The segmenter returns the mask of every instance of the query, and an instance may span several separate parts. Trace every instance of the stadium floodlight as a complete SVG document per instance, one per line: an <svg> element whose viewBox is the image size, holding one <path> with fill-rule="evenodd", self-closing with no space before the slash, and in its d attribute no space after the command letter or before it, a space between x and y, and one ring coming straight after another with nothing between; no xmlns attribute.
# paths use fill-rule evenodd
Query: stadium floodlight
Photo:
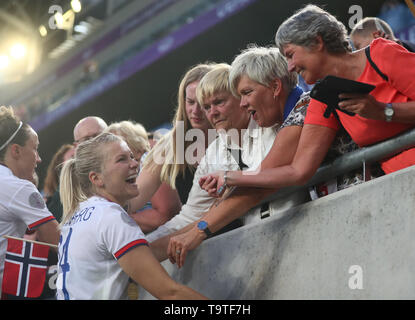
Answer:
<svg viewBox="0 0 415 320"><path fill-rule="evenodd" d="M22 59L26 54L26 47L21 43L16 43L11 47L10 52L11 57L12 57L15 59Z"/></svg>
<svg viewBox="0 0 415 320"><path fill-rule="evenodd" d="M45 37L47 34L47 30L45 26L43 25L42 24L39 28L39 32L42 37Z"/></svg>
<svg viewBox="0 0 415 320"><path fill-rule="evenodd" d="M57 25L58 29L62 29L62 27L64 23L64 21L62 13L58 12L56 12L54 16L56 24L56 27Z"/></svg>
<svg viewBox="0 0 415 320"><path fill-rule="evenodd" d="M8 67L9 63L9 57L6 55L0 55L0 69L4 69Z"/></svg>
<svg viewBox="0 0 415 320"><path fill-rule="evenodd" d="M76 13L80 12L82 8L81 3L79 0L71 0L71 6L72 10Z"/></svg>

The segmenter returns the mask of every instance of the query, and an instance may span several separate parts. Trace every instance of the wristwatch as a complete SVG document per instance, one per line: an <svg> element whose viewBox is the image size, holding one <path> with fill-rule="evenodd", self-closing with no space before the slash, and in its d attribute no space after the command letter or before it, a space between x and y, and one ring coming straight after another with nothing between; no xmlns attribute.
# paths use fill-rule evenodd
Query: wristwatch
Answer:
<svg viewBox="0 0 415 320"><path fill-rule="evenodd" d="M385 108L384 111L385 117L387 122L393 121L392 120L392 118L394 114L394 110L392 104L393 103L387 103Z"/></svg>
<svg viewBox="0 0 415 320"><path fill-rule="evenodd" d="M224 185L226 188L227 184L227 177L228 171L225 171L224 174L223 178L224 180Z"/></svg>
<svg viewBox="0 0 415 320"><path fill-rule="evenodd" d="M207 222L202 220L203 221L200 221L197 225L197 226L199 230L204 232L207 236L208 237L212 235L212 232L209 230Z"/></svg>
<svg viewBox="0 0 415 320"><path fill-rule="evenodd" d="M227 175L228 171L225 171L224 174L223 178L224 180L224 184L217 190L217 194L220 195L227 186Z"/></svg>

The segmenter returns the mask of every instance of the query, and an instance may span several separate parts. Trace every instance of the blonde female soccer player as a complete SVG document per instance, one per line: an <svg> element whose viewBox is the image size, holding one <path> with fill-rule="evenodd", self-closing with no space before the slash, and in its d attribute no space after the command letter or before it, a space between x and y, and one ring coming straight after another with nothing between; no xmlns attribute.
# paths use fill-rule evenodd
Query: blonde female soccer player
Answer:
<svg viewBox="0 0 415 320"><path fill-rule="evenodd" d="M205 297L191 289L172 280L153 255L147 244L147 240L139 227L124 209L129 199L137 196L139 192L136 182L138 165L126 143L121 137L108 133L102 134L79 145L74 158L67 161L62 170L60 180L60 190L64 211L61 227L61 236L59 244L59 263L57 287L58 299L122 299L127 297L127 287L129 276L158 299L201 299Z"/></svg>

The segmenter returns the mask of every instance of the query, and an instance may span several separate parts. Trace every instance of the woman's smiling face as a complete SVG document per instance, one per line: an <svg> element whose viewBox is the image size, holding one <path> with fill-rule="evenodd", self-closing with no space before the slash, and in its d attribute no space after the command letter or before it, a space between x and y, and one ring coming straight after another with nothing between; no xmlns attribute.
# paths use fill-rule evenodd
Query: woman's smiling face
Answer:
<svg viewBox="0 0 415 320"><path fill-rule="evenodd" d="M135 159L132 153L124 141L117 141L105 145L103 150L105 159L102 168L102 172L97 174L99 176L98 193L102 196L121 205L125 204L127 200L131 199L139 194L138 187L136 183L136 179L138 174L138 163Z"/></svg>
<svg viewBox="0 0 415 320"><path fill-rule="evenodd" d="M288 64L288 68L289 72L297 72L304 79L307 84L313 84L319 79L323 78L321 71L322 71L323 56L322 52L318 50L313 48L309 48L293 44L286 44L283 49L283 53L287 60Z"/></svg>

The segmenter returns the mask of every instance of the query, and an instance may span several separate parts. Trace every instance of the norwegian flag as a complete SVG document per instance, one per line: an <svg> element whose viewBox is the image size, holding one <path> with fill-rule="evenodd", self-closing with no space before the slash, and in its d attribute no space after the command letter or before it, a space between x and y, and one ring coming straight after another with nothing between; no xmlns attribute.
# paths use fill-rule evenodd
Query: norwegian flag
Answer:
<svg viewBox="0 0 415 320"><path fill-rule="evenodd" d="M32 298L36 298L41 295L44 287L46 275L49 249L49 246L38 243L27 242L22 239L8 238L8 244L5 259L2 288L2 292L8 294L19 297Z"/></svg>

